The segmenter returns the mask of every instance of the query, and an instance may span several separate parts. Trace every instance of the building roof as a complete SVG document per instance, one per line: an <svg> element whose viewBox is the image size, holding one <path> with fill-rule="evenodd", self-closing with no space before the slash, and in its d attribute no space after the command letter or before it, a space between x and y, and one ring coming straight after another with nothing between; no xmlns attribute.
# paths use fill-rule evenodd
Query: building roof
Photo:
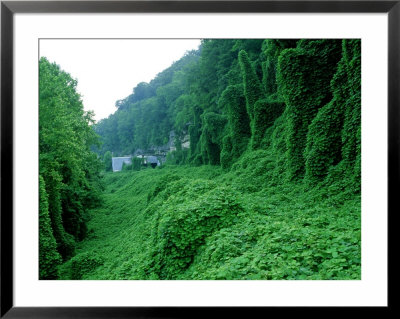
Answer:
<svg viewBox="0 0 400 319"><path fill-rule="evenodd" d="M122 169L123 163L128 164L132 164L131 159L131 157L112 157L112 166L113 172L117 171L121 171Z"/></svg>

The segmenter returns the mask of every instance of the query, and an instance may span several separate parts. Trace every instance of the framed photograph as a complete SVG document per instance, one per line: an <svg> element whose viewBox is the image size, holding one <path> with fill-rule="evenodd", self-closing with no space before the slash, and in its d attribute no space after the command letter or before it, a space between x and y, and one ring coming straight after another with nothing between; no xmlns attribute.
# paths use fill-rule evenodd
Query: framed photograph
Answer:
<svg viewBox="0 0 400 319"><path fill-rule="evenodd" d="M245 316L254 311L266 313L277 306L296 313L322 307L374 307L389 310L389 216L398 210L399 168L399 111L400 1L1 1L1 317L10 318L117 318L190 317L194 315L225 315L228 310Z"/></svg>

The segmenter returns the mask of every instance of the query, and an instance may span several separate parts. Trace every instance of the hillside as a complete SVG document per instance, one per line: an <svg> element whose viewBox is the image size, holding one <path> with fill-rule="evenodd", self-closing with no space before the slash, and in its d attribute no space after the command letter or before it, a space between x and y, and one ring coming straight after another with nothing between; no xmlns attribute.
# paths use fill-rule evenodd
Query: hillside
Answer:
<svg viewBox="0 0 400 319"><path fill-rule="evenodd" d="M188 53L149 82L137 85L130 96L116 103L116 112L93 126L81 125L83 147L76 141L72 166L63 150L70 144L56 143L56 137L48 139L55 152L47 154L47 144L43 144L41 203L48 255L42 253L43 263L49 268L42 274L45 279L361 279L361 41L356 39L335 39L233 40L203 40L199 49ZM121 172L111 172L111 157L150 151L170 144L173 135L175 149L167 154L166 163L156 168L144 167L138 158L133 157L132 165L125 165ZM63 90L52 91L59 99L47 101L49 93L43 89L44 106L64 100ZM78 150L84 150L87 162L79 162ZM59 164L51 167L51 158L60 158ZM53 123L43 116L43 120L50 128ZM88 123L91 116L79 113ZM98 144L93 133L98 133Z"/></svg>

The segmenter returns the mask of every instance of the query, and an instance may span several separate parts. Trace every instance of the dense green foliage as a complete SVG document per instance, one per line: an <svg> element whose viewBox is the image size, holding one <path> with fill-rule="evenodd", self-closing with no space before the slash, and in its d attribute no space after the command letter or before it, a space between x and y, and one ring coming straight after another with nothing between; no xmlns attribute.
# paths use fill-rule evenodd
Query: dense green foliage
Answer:
<svg viewBox="0 0 400 319"><path fill-rule="evenodd" d="M117 111L94 126L103 143L96 150L104 162L105 170L109 170L110 155L134 154L137 150L151 151L166 145L172 136L176 149L167 155L167 163L156 169L145 169L135 160L118 173L104 173L106 187L102 197L104 203L90 211L89 230L76 226L89 217L78 210L72 225L70 215L64 213L63 196L64 176L57 166L49 166L43 171L54 235L58 249L65 261L59 268L59 278L64 279L360 279L361 265L361 208L360 199L361 177L361 41L351 40L258 40L203 40L199 49L188 53L148 83L140 83L126 99L117 102ZM65 262L71 240L73 248L82 228L88 237L76 245L76 255ZM181 142L189 136L189 147Z"/></svg>
<svg viewBox="0 0 400 319"><path fill-rule="evenodd" d="M360 279L361 246L360 197L349 191L344 191L336 184L307 191L302 184L273 185L272 173L264 174L273 162L270 152L259 150L241 158L229 174L217 166L188 167L184 166L168 166L162 169L147 169L136 172L109 173L105 176L106 188L103 206L92 211L92 218L89 223L90 233L88 239L78 244L77 255L60 267L61 279L284 279Z"/></svg>
<svg viewBox="0 0 400 319"><path fill-rule="evenodd" d="M360 126L360 40L291 40L204 40L197 51L188 52L184 57L162 72L148 84L140 83L131 96L117 103L118 111L95 126L104 143L98 154L112 151L117 155L132 153L138 149L153 149L167 143L171 131L175 131L177 150L168 156L170 163L199 165L203 164L220 165L227 169L248 149L264 149L273 142L273 123L284 111L285 141L283 173L288 180L301 180L305 177L308 182L325 177L330 167L343 161L343 171L354 165L360 168L359 134L354 134ZM190 145L188 149L179 147L184 134L189 134ZM355 168L354 176L359 176L359 169Z"/></svg>
<svg viewBox="0 0 400 319"><path fill-rule="evenodd" d="M254 106L254 114L253 131L251 143L253 149L257 149L261 147L262 141L267 130L274 122L283 112L285 106L286 105L282 102L263 100L258 100Z"/></svg>
<svg viewBox="0 0 400 319"><path fill-rule="evenodd" d="M137 149L147 149L151 147L162 145L168 142L169 132L176 127L177 132L186 129L186 123L190 121L191 111L188 105L192 105L191 95L184 93L188 91L188 86L194 74L196 66L195 62L199 60L199 52L188 52L182 59L176 62L169 68L160 73L156 78L149 83L140 83L133 89L133 94L122 100L117 101L118 111L96 124L96 131L101 136L102 144L98 151L101 155L108 151L113 152L114 156L131 154Z"/></svg>
<svg viewBox="0 0 400 319"><path fill-rule="evenodd" d="M105 171L112 171L112 153L109 151L108 151L104 154L103 159L104 167Z"/></svg>
<svg viewBox="0 0 400 319"><path fill-rule="evenodd" d="M57 270L58 265L61 264L61 257L57 250L57 245L53 233L51 226L51 222L48 209L48 197L45 188L45 183L41 175L39 175L39 279L55 279L58 277Z"/></svg>
<svg viewBox="0 0 400 319"><path fill-rule="evenodd" d="M230 130L229 134L232 139L232 149L234 158L238 158L245 150L249 139L251 135L250 128L249 114L246 111L244 99L242 86L237 86L228 86L224 92L221 99L224 104L227 105L228 111L229 130Z"/></svg>
<svg viewBox="0 0 400 319"><path fill-rule="evenodd" d="M45 58L41 58L39 64L40 79L39 86L39 137L40 213L40 278L49 279L56 277L56 267L60 253L64 261L73 255L76 242L84 238L87 231L86 224L88 217L88 210L98 205L101 192L101 183L100 176L101 162L97 159L97 155L90 150L91 146L97 143L97 137L90 124L93 123L92 114L83 111L83 106L79 95L76 91L77 82L55 64L51 64ZM53 250L55 243L57 250Z"/></svg>
<svg viewBox="0 0 400 319"><path fill-rule="evenodd" d="M248 56L246 52L243 50L239 52L239 62L241 69L243 78L244 92L245 94L247 111L250 119L250 121L254 121L255 117L255 105L257 101L265 97L263 93L262 87L258 77L255 71L252 66Z"/></svg>
<svg viewBox="0 0 400 319"><path fill-rule="evenodd" d="M263 69L263 73L262 82L264 86L265 92L267 96L274 96L278 90L276 78L278 58L282 51L287 48L292 48L296 47L297 40L277 40L279 39L269 40L268 39L263 42L262 49L262 53L264 56L262 64Z"/></svg>
<svg viewBox="0 0 400 319"><path fill-rule="evenodd" d="M237 127L231 128L226 124L239 114L237 119L244 128L237 133L243 137L250 138L250 118L246 110L242 109L242 101L245 97L244 87L251 86L251 75L259 82L259 89L263 90L261 84L257 77L262 77L261 58L262 54L261 49L263 40L203 40L200 48L196 51L187 52L185 56L160 73L148 84L141 83L134 89L132 94L123 100L117 101L118 111L96 124L95 128L103 143L97 151L102 157L105 152L110 151L116 156L130 154L139 149L143 150L154 149L167 143L171 131L175 131L175 136L182 138L187 133L190 138L190 145L189 150L184 149L176 151L170 158L173 163L188 163L196 165L207 164L219 165L223 146L222 141L224 136L230 131L236 132ZM233 157L237 159L247 147L247 143L240 137L234 146ZM240 50L247 60L241 64L249 63L249 76L243 76L238 58ZM244 77L250 79L247 84L243 82ZM229 108L234 110L229 119ZM143 94L144 87L147 93ZM228 92L223 92L229 87ZM248 92L248 96L254 93Z"/></svg>
<svg viewBox="0 0 400 319"><path fill-rule="evenodd" d="M284 50L279 57L278 72L278 86L287 108L287 171L289 179L302 177L304 173L304 169L305 159L303 154L305 150L308 127L319 109L331 100L332 94L328 88L331 80L336 71L337 65L340 58L341 48L341 40L300 40L296 48Z"/></svg>
<svg viewBox="0 0 400 319"><path fill-rule="evenodd" d="M231 224L236 214L242 210L236 199L236 197L228 187L220 187L214 182L200 179L190 180L184 178L168 185L168 189L162 192L159 196L147 209L147 213L154 215L155 221L152 227L153 233L153 251L151 255L153 262L151 269L152 275L156 275L158 279L173 279L187 268L192 262L200 246L204 244L206 238L215 231ZM168 206L164 201L172 203Z"/></svg>

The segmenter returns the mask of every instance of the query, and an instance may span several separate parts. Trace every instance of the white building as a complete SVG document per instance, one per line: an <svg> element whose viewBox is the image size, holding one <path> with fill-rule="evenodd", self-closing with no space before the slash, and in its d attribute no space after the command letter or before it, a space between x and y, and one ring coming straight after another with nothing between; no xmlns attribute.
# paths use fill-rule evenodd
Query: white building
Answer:
<svg viewBox="0 0 400 319"><path fill-rule="evenodd" d="M129 165L133 164L132 163L131 157L112 157L112 166L113 172L120 171L122 170L122 167L124 163Z"/></svg>

